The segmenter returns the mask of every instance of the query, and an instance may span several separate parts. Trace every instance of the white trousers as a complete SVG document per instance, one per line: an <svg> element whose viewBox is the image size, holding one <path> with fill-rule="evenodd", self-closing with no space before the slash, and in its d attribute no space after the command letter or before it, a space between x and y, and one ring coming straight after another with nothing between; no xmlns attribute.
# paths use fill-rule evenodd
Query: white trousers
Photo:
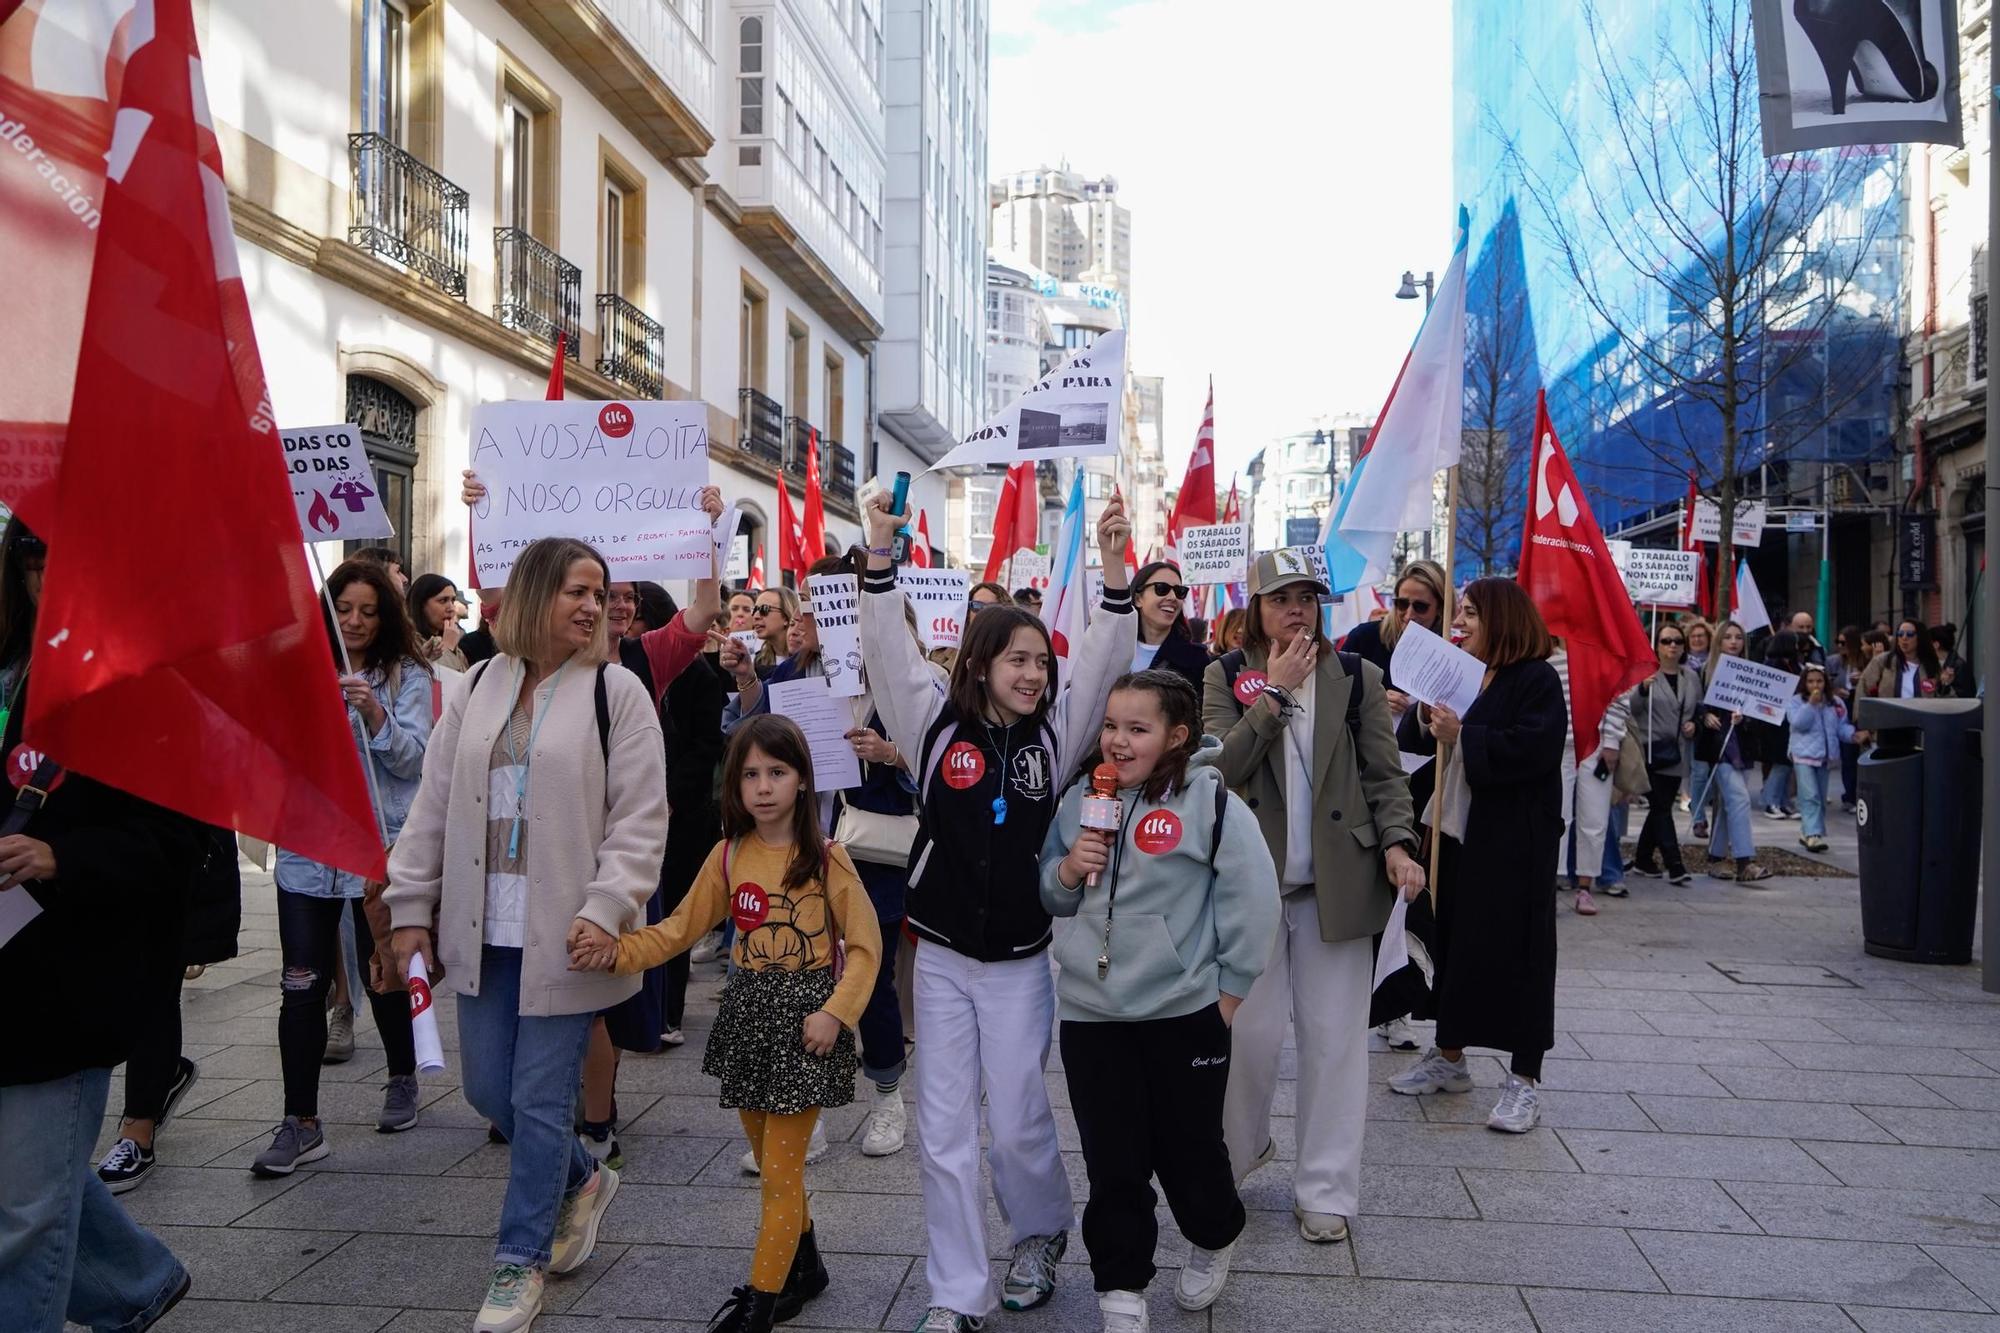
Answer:
<svg viewBox="0 0 2000 1333"><path fill-rule="evenodd" d="M1270 1115L1279 1077L1280 1055L1288 1019L1295 1028L1298 1059L1297 1098L1297 1156L1293 1183L1296 1204L1306 1211L1353 1217L1358 1212L1361 1156L1368 1095L1367 1024L1373 969L1372 940L1365 938L1329 944L1321 940L1315 895L1306 892L1286 899L1271 960L1234 1016L1224 1120L1225 1138L1233 1169L1239 1177L1271 1138Z"/></svg>
<svg viewBox="0 0 2000 1333"><path fill-rule="evenodd" d="M1557 863L1584 878L1596 880L1604 865L1604 852L1614 791L1614 780L1595 776L1598 758L1593 752L1577 767L1564 812L1566 823L1563 847ZM1572 826L1575 832L1574 862L1568 856L1568 832Z"/></svg>
<svg viewBox="0 0 2000 1333"><path fill-rule="evenodd" d="M987 1155L995 1197L1011 1230L1010 1243L1069 1230L1075 1210L1044 1078L1056 1009L1053 979L1047 953L1020 960L985 964L927 940L916 947L913 975L914 1003L922 1042L913 1069L928 1247L926 1270L931 1304L983 1319L999 1304L989 1262L980 1163L980 1104L984 1092L991 1143Z"/></svg>

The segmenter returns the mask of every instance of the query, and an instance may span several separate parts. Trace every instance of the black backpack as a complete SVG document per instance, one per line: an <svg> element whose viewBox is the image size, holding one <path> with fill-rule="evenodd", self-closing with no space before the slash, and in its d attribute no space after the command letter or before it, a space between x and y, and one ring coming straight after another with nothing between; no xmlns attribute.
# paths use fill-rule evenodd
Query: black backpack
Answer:
<svg viewBox="0 0 2000 1333"><path fill-rule="evenodd" d="M597 668L594 687L595 711L601 751L607 765L609 753L610 717L606 679L607 663L600 663ZM474 664L467 685L468 699L477 686L490 659Z"/></svg>

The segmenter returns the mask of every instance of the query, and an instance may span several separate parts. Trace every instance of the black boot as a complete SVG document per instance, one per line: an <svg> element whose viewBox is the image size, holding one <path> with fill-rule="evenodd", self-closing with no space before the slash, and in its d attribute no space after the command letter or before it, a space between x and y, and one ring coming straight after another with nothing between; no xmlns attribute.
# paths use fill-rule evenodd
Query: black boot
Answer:
<svg viewBox="0 0 2000 1333"><path fill-rule="evenodd" d="M776 1321L775 1308L778 1297L777 1293L762 1292L746 1285L734 1289L730 1298L717 1312L708 1327L710 1333L770 1333Z"/></svg>
<svg viewBox="0 0 2000 1333"><path fill-rule="evenodd" d="M818 1251L815 1228L809 1226L801 1236L792 1266L782 1291L778 1294L775 1315L777 1322L788 1321L800 1313L806 1304L824 1291L830 1283L830 1277Z"/></svg>

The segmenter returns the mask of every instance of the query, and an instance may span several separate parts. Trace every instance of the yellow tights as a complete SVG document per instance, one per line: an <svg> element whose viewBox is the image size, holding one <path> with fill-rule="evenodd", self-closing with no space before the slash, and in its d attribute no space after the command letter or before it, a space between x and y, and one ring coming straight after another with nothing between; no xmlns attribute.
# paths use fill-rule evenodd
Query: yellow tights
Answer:
<svg viewBox="0 0 2000 1333"><path fill-rule="evenodd" d="M761 1172L762 1212L749 1283L757 1291L775 1293L783 1290L801 1237L809 1223L804 1177L805 1159L813 1126L820 1112L816 1107L795 1114L780 1115L745 1109L738 1113Z"/></svg>

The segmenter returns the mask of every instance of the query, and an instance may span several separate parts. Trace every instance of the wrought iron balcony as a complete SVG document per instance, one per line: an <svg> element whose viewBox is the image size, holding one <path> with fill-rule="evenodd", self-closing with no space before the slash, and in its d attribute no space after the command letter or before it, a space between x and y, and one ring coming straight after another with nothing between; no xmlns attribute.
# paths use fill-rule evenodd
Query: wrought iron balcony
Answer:
<svg viewBox="0 0 2000 1333"><path fill-rule="evenodd" d="M821 464L824 488L828 497L852 504L856 496L854 452L838 441L821 440Z"/></svg>
<svg viewBox="0 0 2000 1333"><path fill-rule="evenodd" d="M807 454L814 427L804 418L789 415L784 422L784 455L783 468L786 473L803 481L807 474Z"/></svg>
<svg viewBox="0 0 2000 1333"><path fill-rule="evenodd" d="M496 266L496 289L495 318L504 326L525 332L553 345L559 336L566 340L569 355L579 355L581 270L520 228L495 228Z"/></svg>
<svg viewBox="0 0 2000 1333"><path fill-rule="evenodd" d="M663 327L626 300L612 293L599 293L597 299L599 353L595 368L601 373L633 389L640 397L658 399L664 390L664 354Z"/></svg>
<svg viewBox="0 0 2000 1333"><path fill-rule="evenodd" d="M1970 380L1975 384L1984 382L1987 377L1987 338L1988 294L1982 291L1972 296L1970 304L1970 323L1971 357Z"/></svg>
<svg viewBox="0 0 2000 1333"><path fill-rule="evenodd" d="M386 138L373 132L349 135L351 180L349 243L392 261L451 296L465 297L469 194Z"/></svg>
<svg viewBox="0 0 2000 1333"><path fill-rule="evenodd" d="M777 401L753 388L745 387L739 391L739 448L774 467L782 466L783 458L783 409Z"/></svg>

